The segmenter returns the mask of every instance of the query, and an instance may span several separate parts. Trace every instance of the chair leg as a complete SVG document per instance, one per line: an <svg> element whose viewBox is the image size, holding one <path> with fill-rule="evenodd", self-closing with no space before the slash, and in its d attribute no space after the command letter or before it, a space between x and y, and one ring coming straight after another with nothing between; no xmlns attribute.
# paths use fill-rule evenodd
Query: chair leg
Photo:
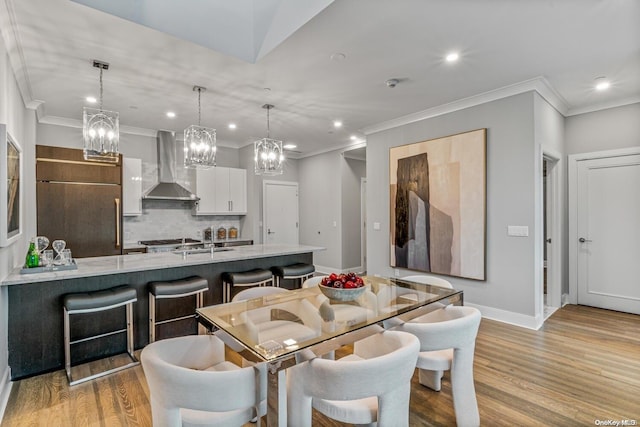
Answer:
<svg viewBox="0 0 640 427"><path fill-rule="evenodd" d="M127 350L130 356L133 360L137 360L134 354L135 349L134 346L134 331L133 308L133 303L127 303L126 306L126 323L127 323L126 327L127 331L126 330L127 336Z"/></svg>
<svg viewBox="0 0 640 427"><path fill-rule="evenodd" d="M64 339L65 361L65 369L68 380L71 382L71 368L70 345L70 335L69 314L66 308L63 308L64 316Z"/></svg>
<svg viewBox="0 0 640 427"><path fill-rule="evenodd" d="M444 371L436 371L424 369L419 369L419 380L420 384L429 388L435 391L441 391L441 380L444 374Z"/></svg>
<svg viewBox="0 0 640 427"><path fill-rule="evenodd" d="M155 296L151 293L149 293L149 343L153 343L155 340L155 304L156 304L155 300Z"/></svg>

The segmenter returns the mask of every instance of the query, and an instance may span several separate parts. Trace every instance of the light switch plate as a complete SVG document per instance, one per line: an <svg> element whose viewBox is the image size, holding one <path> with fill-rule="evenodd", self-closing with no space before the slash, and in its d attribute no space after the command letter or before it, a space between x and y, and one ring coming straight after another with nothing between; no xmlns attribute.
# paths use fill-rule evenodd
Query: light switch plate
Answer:
<svg viewBox="0 0 640 427"><path fill-rule="evenodd" d="M508 236L523 237L528 237L529 233L529 231L528 226L508 226Z"/></svg>
<svg viewBox="0 0 640 427"><path fill-rule="evenodd" d="M373 229L376 230L380 230L380 223L378 222L374 222L373 225Z"/></svg>

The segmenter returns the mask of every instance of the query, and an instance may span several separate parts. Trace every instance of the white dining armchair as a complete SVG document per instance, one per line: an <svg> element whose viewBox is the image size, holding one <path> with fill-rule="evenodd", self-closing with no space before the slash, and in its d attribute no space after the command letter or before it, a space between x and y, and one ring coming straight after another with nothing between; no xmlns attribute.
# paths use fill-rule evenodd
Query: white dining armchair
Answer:
<svg viewBox="0 0 640 427"><path fill-rule="evenodd" d="M406 280L418 283L439 286L445 288L452 289L453 287L451 283L447 280L439 277L428 275L411 275L400 278L403 280Z"/></svg>
<svg viewBox="0 0 640 427"><path fill-rule="evenodd" d="M401 427L409 425L409 406L411 381L419 349L419 342L415 336L403 332L386 331L371 336L355 343L353 353L338 360L331 360L316 358L287 369L287 390L288 424L297 427L311 427L312 407L327 416L341 422L362 425L373 425Z"/></svg>
<svg viewBox="0 0 640 427"><path fill-rule="evenodd" d="M270 286L265 286L261 287L254 287L243 290L239 292L232 298L232 302L245 301L250 299L261 298L267 296L285 293L289 292L289 290L285 288L276 287Z"/></svg>
<svg viewBox="0 0 640 427"><path fill-rule="evenodd" d="M150 392L153 427L204 426L240 426L266 413L266 369L260 366L241 368L225 359L224 343L217 337L210 335L199 335L174 338L157 341L146 346L141 352L141 361Z"/></svg>
<svg viewBox="0 0 640 427"><path fill-rule="evenodd" d="M454 408L458 426L467 427L474 427L480 424L473 377L473 369L475 342L481 318L480 311L472 307L449 305L409 321L394 328L394 330L408 332L416 336L420 341L420 353L418 357L416 366L419 370L419 380L421 384L437 391L441 390L441 381L444 371L451 370L451 379Z"/></svg>

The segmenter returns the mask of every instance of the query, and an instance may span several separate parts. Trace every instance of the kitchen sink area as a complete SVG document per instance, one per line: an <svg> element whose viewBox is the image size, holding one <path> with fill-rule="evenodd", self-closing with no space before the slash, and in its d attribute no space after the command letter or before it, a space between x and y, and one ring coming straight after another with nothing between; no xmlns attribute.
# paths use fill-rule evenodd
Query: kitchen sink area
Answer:
<svg viewBox="0 0 640 427"><path fill-rule="evenodd" d="M214 252L229 251L234 247L239 246L252 245L254 240L244 239L230 239L209 241L208 239L204 241L187 238L179 238L177 239L151 240L137 242L144 247L147 253L170 252L187 255L211 252L212 246Z"/></svg>
<svg viewBox="0 0 640 427"><path fill-rule="evenodd" d="M188 255L205 253L230 251L235 250L231 247L221 247L213 246L210 244L202 244L198 245L185 245L185 247L172 250L171 252L175 254L179 254L184 256Z"/></svg>

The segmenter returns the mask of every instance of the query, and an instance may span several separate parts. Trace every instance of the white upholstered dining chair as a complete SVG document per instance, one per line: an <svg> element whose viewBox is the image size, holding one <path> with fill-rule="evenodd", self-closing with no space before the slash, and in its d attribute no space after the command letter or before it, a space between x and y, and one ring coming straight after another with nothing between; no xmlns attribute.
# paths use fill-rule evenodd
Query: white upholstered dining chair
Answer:
<svg viewBox="0 0 640 427"><path fill-rule="evenodd" d="M297 427L311 427L312 407L329 417L341 422L360 425L401 426L408 426L411 381L419 349L419 342L415 336L403 332L391 331L384 331L354 343L354 353L337 360L331 360L316 358L287 369L287 390L288 424Z"/></svg>
<svg viewBox="0 0 640 427"><path fill-rule="evenodd" d="M224 343L214 335L200 335L174 338L157 341L146 346L141 353L141 361L150 392L153 427L206 426L240 426L266 413L266 369L259 367L251 367L241 368L225 359Z"/></svg>
<svg viewBox="0 0 640 427"><path fill-rule="evenodd" d="M449 281L439 277L428 275L412 275L399 278L401 279L423 284L433 285L451 289L453 288L452 284Z"/></svg>
<svg viewBox="0 0 640 427"><path fill-rule="evenodd" d="M441 390L441 380L445 370L451 370L451 382L454 408L458 427L474 427L480 424L479 415L473 377L473 369L475 342L482 315L476 308L471 307L450 305L411 320L392 329L408 332L416 336L420 341L420 353L418 357L416 366L419 370L419 380L421 384L437 391Z"/></svg>

